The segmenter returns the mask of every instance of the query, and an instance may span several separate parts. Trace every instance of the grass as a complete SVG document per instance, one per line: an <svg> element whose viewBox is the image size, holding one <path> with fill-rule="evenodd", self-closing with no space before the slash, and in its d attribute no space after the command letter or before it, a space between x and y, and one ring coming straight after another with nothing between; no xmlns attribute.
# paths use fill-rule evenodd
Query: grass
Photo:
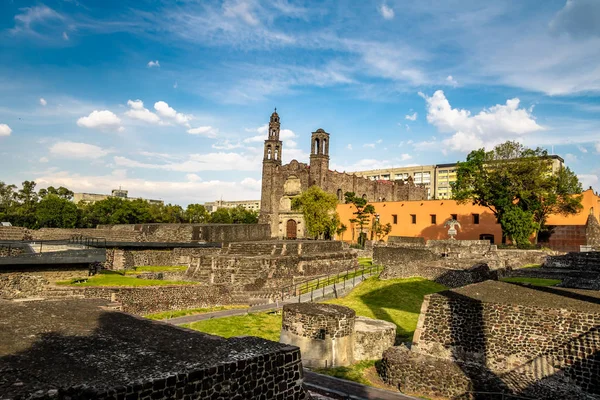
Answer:
<svg viewBox="0 0 600 400"><path fill-rule="evenodd" d="M123 271L125 275L136 275L142 272L177 272L186 271L188 267L186 266L138 266L140 267L135 267L131 270L125 270Z"/></svg>
<svg viewBox="0 0 600 400"><path fill-rule="evenodd" d="M541 264L526 264L526 265L519 267L519 269L526 268L540 268L541 266Z"/></svg>
<svg viewBox="0 0 600 400"><path fill-rule="evenodd" d="M184 285L197 284L197 282L185 281L152 280L148 279L140 279L133 277L126 276L116 271L103 271L98 274L90 277L80 278L76 278L66 281L57 282L58 285L79 286L77 287L86 286L151 286L174 285Z"/></svg>
<svg viewBox="0 0 600 400"><path fill-rule="evenodd" d="M196 308L180 310L175 310L156 313L145 315L145 319L146 318L153 320L161 320L174 318L186 316L191 315L202 314L211 312L227 310L236 309L244 309L249 307L246 305L229 305L227 306L217 306L206 308Z"/></svg>
<svg viewBox="0 0 600 400"><path fill-rule="evenodd" d="M358 260L359 265L364 266L369 266L373 265L372 260L372 258L368 257L359 257Z"/></svg>
<svg viewBox="0 0 600 400"><path fill-rule="evenodd" d="M199 331L228 338L230 337L246 335L249 336L255 336L278 342L282 323L282 317L280 312L272 312L270 313L254 313L241 316L236 316L212 319L191 323L183 326Z"/></svg>
<svg viewBox="0 0 600 400"><path fill-rule="evenodd" d="M376 361L374 360L364 360L346 367L324 368L320 368L314 369L314 372L346 380L357 382L364 385L372 386L372 382L366 378L366 370L370 368L374 368Z"/></svg>
<svg viewBox="0 0 600 400"><path fill-rule="evenodd" d="M368 264L361 264L357 270L353 270L341 275L337 275L329 276L322 278L314 279L310 281L303 283L299 288L301 294L305 294L317 289L342 282L346 280L352 279L357 276L360 276L364 273L374 273L381 272L384 268L381 266L376 266L372 268L365 271L365 269L371 267L370 263Z"/></svg>
<svg viewBox="0 0 600 400"><path fill-rule="evenodd" d="M554 286L562 282L561 280L553 279L535 278L523 277L508 277L500 279L502 281L512 283L518 283L529 284L535 286Z"/></svg>
<svg viewBox="0 0 600 400"><path fill-rule="evenodd" d="M360 316L385 320L396 324L398 337L401 341L410 341L415 330L422 302L425 295L447 289L445 286L422 278L416 278L381 280L376 277L368 279L349 293L346 297L327 301L328 303L342 305L352 308Z"/></svg>

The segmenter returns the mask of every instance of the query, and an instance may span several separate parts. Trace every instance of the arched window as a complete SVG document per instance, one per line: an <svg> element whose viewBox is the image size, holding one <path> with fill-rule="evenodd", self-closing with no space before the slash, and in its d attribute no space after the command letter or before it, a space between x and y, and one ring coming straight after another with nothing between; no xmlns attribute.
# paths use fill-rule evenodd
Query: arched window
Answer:
<svg viewBox="0 0 600 400"><path fill-rule="evenodd" d="M318 138L316 139L315 140L315 153L313 154L319 154L320 150L320 142Z"/></svg>
<svg viewBox="0 0 600 400"><path fill-rule="evenodd" d="M363 194L362 197L363 199L367 199L367 195L365 194Z"/></svg>
<svg viewBox="0 0 600 400"><path fill-rule="evenodd" d="M272 156L272 153L271 148L272 147L268 146L267 151L267 159L270 160Z"/></svg>
<svg viewBox="0 0 600 400"><path fill-rule="evenodd" d="M277 147L275 148L274 159L277 160L279 159L279 148Z"/></svg>
<svg viewBox="0 0 600 400"><path fill-rule="evenodd" d="M322 141L322 149L321 153L326 155L327 153L327 141L328 140L324 139Z"/></svg>
<svg viewBox="0 0 600 400"><path fill-rule="evenodd" d="M342 189L338 189L337 192L338 201L342 201L344 200L343 197Z"/></svg>

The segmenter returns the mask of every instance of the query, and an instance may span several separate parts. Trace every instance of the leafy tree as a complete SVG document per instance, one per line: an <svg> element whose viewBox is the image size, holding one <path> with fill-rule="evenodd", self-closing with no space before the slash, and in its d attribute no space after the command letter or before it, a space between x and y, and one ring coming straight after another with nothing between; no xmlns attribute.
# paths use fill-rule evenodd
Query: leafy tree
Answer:
<svg viewBox="0 0 600 400"><path fill-rule="evenodd" d="M375 231L377 238L377 240L382 240L391 232L392 228L391 222L384 225L377 223L376 231Z"/></svg>
<svg viewBox="0 0 600 400"><path fill-rule="evenodd" d="M16 186L11 184L11 185L6 184L0 180L0 221L8 221L12 222L12 217L13 207L15 199L15 192Z"/></svg>
<svg viewBox="0 0 600 400"><path fill-rule="evenodd" d="M163 213L163 218L164 222L169 223L181 223L185 221L185 213L182 207L178 205L167 204L167 205L162 207Z"/></svg>
<svg viewBox="0 0 600 400"><path fill-rule="evenodd" d="M226 208L218 208L217 210L213 212L210 216L210 223L214 223L229 224L233 223L233 220L231 215L228 209Z"/></svg>
<svg viewBox="0 0 600 400"><path fill-rule="evenodd" d="M203 205L199 204L189 204L186 209L185 214L185 220L189 223L204 223L208 222L210 218L210 214Z"/></svg>
<svg viewBox="0 0 600 400"><path fill-rule="evenodd" d="M354 192L345 192L345 204L354 204L356 210L353 214L356 216L350 221L358 224L360 228L360 232L359 239L361 245L364 245L364 227L370 220L373 214L375 214L375 210L374 205L368 204L367 200L360 197L356 196Z"/></svg>
<svg viewBox="0 0 600 400"><path fill-rule="evenodd" d="M324 191L315 184L305 191L300 195L292 199L292 208L301 211L304 217L307 232L309 236L315 238L324 237L331 238L335 232L340 220L336 213L337 201L337 197Z"/></svg>
<svg viewBox="0 0 600 400"><path fill-rule="evenodd" d="M340 224L336 231L336 232L339 237L340 235L340 238L343 242L343 236L346 231L347 231L347 226L344 224Z"/></svg>
<svg viewBox="0 0 600 400"><path fill-rule="evenodd" d="M35 213L36 223L37 228L47 227L54 228L73 228L77 225L78 219L78 210L76 205L70 201L54 194L50 194L45 196L37 205Z"/></svg>
<svg viewBox="0 0 600 400"><path fill-rule="evenodd" d="M48 195L53 195L58 196L58 197L63 199L70 200L73 198L74 194L73 192L66 188L62 186L61 186L57 189L52 186L49 186L49 187L45 189L43 188L38 191L38 195L40 198L44 198Z"/></svg>
<svg viewBox="0 0 600 400"><path fill-rule="evenodd" d="M258 223L258 213L255 211L249 210L240 205L229 210L230 214L232 218L232 222L236 224L247 224Z"/></svg>
<svg viewBox="0 0 600 400"><path fill-rule="evenodd" d="M529 149L517 142L508 141L487 152L483 149L475 150L468 155L466 162L459 162L457 166L457 181L452 184L453 198L462 203L470 201L474 204L489 208L499 221L505 234L510 233L503 221L513 221L516 213L511 209L515 206L530 214L538 229L542 226L549 213L558 212L567 215L581 210L581 198L571 194L582 192L576 176L567 168L555 175L551 173L552 160L542 148ZM508 219L503 219L504 215L509 209L513 215Z"/></svg>
<svg viewBox="0 0 600 400"><path fill-rule="evenodd" d="M529 239L534 232L540 226L533 220L533 216L532 212L526 211L516 205L512 205L505 210L500 221L503 227L503 232L520 248L527 248L531 245Z"/></svg>

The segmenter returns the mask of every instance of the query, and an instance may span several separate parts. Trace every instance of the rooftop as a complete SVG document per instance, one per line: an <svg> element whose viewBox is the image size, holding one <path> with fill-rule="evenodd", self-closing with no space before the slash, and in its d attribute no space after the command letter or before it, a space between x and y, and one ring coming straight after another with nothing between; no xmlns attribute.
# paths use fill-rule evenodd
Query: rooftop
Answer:
<svg viewBox="0 0 600 400"><path fill-rule="evenodd" d="M454 297L460 295L486 303L500 303L545 308L562 309L566 309L592 313L600 313L600 291L561 288L557 287L536 287L513 284L505 282L488 280L483 282L469 285L459 288L438 293L438 295L449 297Z"/></svg>
<svg viewBox="0 0 600 400"><path fill-rule="evenodd" d="M0 398L11 398L41 390L45 391L83 385L96 388L112 388L134 382L166 377L181 372L249 358L257 355L276 352L287 347L281 344L253 337L245 337L226 339L140 318L116 311L110 311L100 308L107 303L102 300L81 300L70 300L23 302L19 303L0 300Z"/></svg>

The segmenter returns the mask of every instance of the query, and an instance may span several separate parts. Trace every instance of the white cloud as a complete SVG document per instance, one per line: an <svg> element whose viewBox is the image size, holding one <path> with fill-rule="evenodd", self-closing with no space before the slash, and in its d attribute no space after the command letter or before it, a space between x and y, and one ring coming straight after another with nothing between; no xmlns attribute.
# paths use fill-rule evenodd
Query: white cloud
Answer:
<svg viewBox="0 0 600 400"><path fill-rule="evenodd" d="M175 89L178 87L178 83L176 81L173 86L174 90Z"/></svg>
<svg viewBox="0 0 600 400"><path fill-rule="evenodd" d="M355 163L351 165L342 165L333 163L331 168L340 171L360 171L398 167L410 166L410 164L403 164L402 162L410 159L410 156L403 154L401 157L389 160L373 159L362 159Z"/></svg>
<svg viewBox="0 0 600 400"><path fill-rule="evenodd" d="M415 113L407 115L405 117L406 120L415 121L416 121L418 115L417 112L413 112Z"/></svg>
<svg viewBox="0 0 600 400"><path fill-rule="evenodd" d="M448 75L446 79L447 84L452 85L450 86L456 87L458 86L458 82L454 79L452 75Z"/></svg>
<svg viewBox="0 0 600 400"><path fill-rule="evenodd" d="M393 19L395 15L394 10L390 7L385 4L381 4L380 8L379 6L379 11L381 15L382 15L384 19L389 20Z"/></svg>
<svg viewBox="0 0 600 400"><path fill-rule="evenodd" d="M218 130L217 129L210 126L200 126L200 127L188 129L187 132L189 134L205 136L209 138L215 138L217 134Z"/></svg>
<svg viewBox="0 0 600 400"><path fill-rule="evenodd" d="M236 1L228 1L223 5L224 13L223 13L226 17L237 18L241 19L248 24L254 26L258 25L260 21L253 13L252 6L251 2L240 0Z"/></svg>
<svg viewBox="0 0 600 400"><path fill-rule="evenodd" d="M6 124L0 124L0 137L5 136L10 136L11 132L12 134L12 129Z"/></svg>
<svg viewBox="0 0 600 400"><path fill-rule="evenodd" d="M595 188L596 191L598 191L599 187L600 180L598 176L599 175L591 174L580 174L579 173L578 178L582 185L582 188L585 190L591 187Z"/></svg>
<svg viewBox="0 0 600 400"><path fill-rule="evenodd" d="M68 41L70 39L68 34L65 30L62 34L62 36L63 40Z"/></svg>
<svg viewBox="0 0 600 400"><path fill-rule="evenodd" d="M362 145L364 146L362 147L367 148L373 148L374 150L375 146L375 143L367 143Z"/></svg>
<svg viewBox="0 0 600 400"><path fill-rule="evenodd" d="M47 105L47 101L43 98L40 98L39 101L40 105L45 106Z"/></svg>
<svg viewBox="0 0 600 400"><path fill-rule="evenodd" d="M186 160L182 161L157 164L141 162L120 156L115 156L114 159L115 164L122 167L135 168L151 169L193 173L199 171L229 171L233 170L248 171L256 171L260 170L262 154L248 154L228 152L216 152L218 153L196 154L192 154L188 156Z"/></svg>
<svg viewBox="0 0 600 400"><path fill-rule="evenodd" d="M404 154L401 154L400 159L402 161L406 161L412 159L412 156L406 153L402 153Z"/></svg>
<svg viewBox="0 0 600 400"><path fill-rule="evenodd" d="M595 148L596 153L600 154L600 141L598 142L596 142L594 146Z"/></svg>
<svg viewBox="0 0 600 400"><path fill-rule="evenodd" d="M189 121L194 118L190 115L186 115L178 112L167 104L167 103L163 101L159 101L154 104L154 108L157 112L157 114L164 118L168 118L175 121L178 124L183 125L190 128Z"/></svg>
<svg viewBox="0 0 600 400"><path fill-rule="evenodd" d="M102 111L95 110L86 117L82 117L77 120L77 125L83 127L92 129L109 130L116 130L121 131L124 129L121 125L121 120L112 112L108 110L100 110Z"/></svg>
<svg viewBox="0 0 600 400"><path fill-rule="evenodd" d="M49 148L51 154L62 158L77 159L98 159L104 157L111 152L94 145L84 143L67 141L62 142L57 142Z"/></svg>
<svg viewBox="0 0 600 400"><path fill-rule="evenodd" d="M148 68L158 67L159 69L160 65L158 60L152 61L154 60L152 60L148 62L147 65Z"/></svg>
<svg viewBox="0 0 600 400"><path fill-rule="evenodd" d="M376 142L376 144L380 144L384 141L382 139L378 139Z"/></svg>
<svg viewBox="0 0 600 400"><path fill-rule="evenodd" d="M245 129L248 132L256 132L259 134L245 139L242 141L245 143L263 142L267 139L268 133L268 123L257 128ZM296 134L292 130L286 129L281 129L279 137L284 143L285 146L288 140L296 138Z"/></svg>
<svg viewBox="0 0 600 400"><path fill-rule="evenodd" d="M84 175L63 171L47 171L34 178L39 187L56 186L64 186L76 192L108 193L118 185L128 190L130 196L157 199L161 199L167 202L184 206L191 203L200 203L217 199L222 197L227 200L260 199L260 181L252 178L244 178L238 181L204 180L197 175L192 173L185 175L184 179L179 181L175 179L163 180L151 180L128 177L125 170L118 169L106 175Z"/></svg>
<svg viewBox="0 0 600 400"><path fill-rule="evenodd" d="M139 100L132 101L134 100L128 100L127 104L131 109L124 113L130 118L140 120L148 123L155 124L164 124L161 120L159 116L153 113L144 107L143 101Z"/></svg>
<svg viewBox="0 0 600 400"><path fill-rule="evenodd" d="M452 150L465 152L485 146L489 147L509 139L516 139L533 132L544 130L542 126L538 125L534 118L527 109L519 108L520 100L516 98L507 100L506 105L495 105L472 116L470 111L462 109L452 108L445 96L443 91L439 90L430 97L419 93L427 102L427 121L438 128L441 133L453 133L452 137L443 141L444 146Z"/></svg>
<svg viewBox="0 0 600 400"><path fill-rule="evenodd" d="M234 143L226 139L220 142L212 144L212 148L219 150L229 150L237 148L243 147L243 144L238 142L239 143Z"/></svg>
<svg viewBox="0 0 600 400"><path fill-rule="evenodd" d="M588 151L584 146L580 145L577 146L577 147L579 151L583 153L587 153Z"/></svg>
<svg viewBox="0 0 600 400"><path fill-rule="evenodd" d="M564 159L567 163L574 163L579 161L578 157L575 155L570 153L566 153L568 154L565 154Z"/></svg>
<svg viewBox="0 0 600 400"><path fill-rule="evenodd" d="M352 150L353 148L352 149L352 144L348 144L347 147L348 150Z"/></svg>

